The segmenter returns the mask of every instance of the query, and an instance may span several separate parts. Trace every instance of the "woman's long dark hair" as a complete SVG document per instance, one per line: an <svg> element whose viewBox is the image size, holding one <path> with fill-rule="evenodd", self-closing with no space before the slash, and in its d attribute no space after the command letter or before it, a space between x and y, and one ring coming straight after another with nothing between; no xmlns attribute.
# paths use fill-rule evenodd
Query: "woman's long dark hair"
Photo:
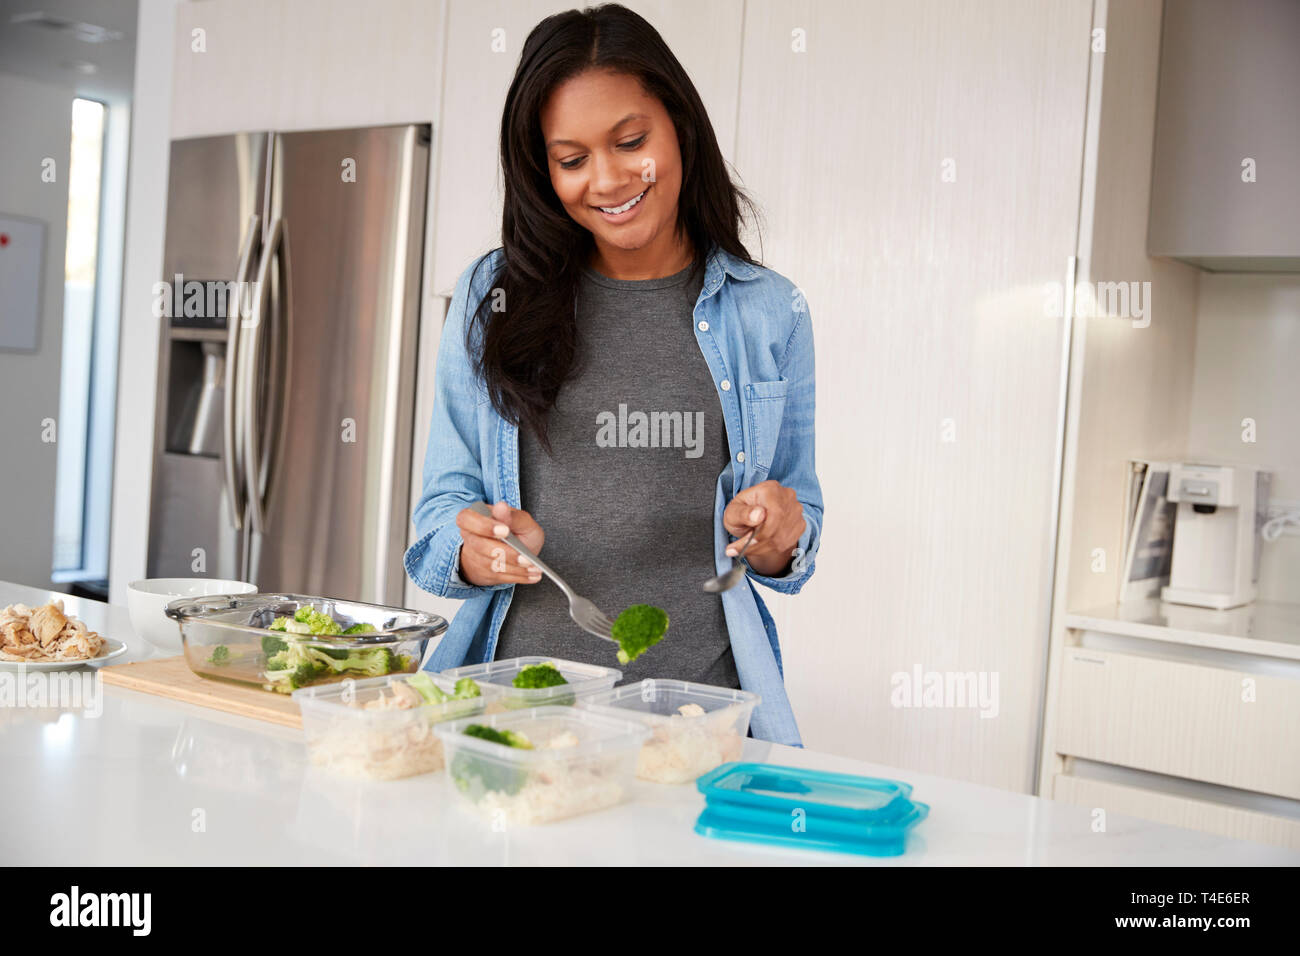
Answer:
<svg viewBox="0 0 1300 956"><path fill-rule="evenodd" d="M531 429L548 453L547 419L562 385L576 368L580 357L575 305L580 275L593 250L592 234L569 216L552 188L540 118L544 104L557 85L591 68L610 69L636 77L646 91L662 102L675 127L683 164L676 229L693 248L697 270L715 245L741 260L754 263L739 237L743 207L753 214L753 204L731 180L704 105L689 77L657 31L646 20L621 5L610 4L552 15L530 32L505 101L500 143L504 182L502 237L504 262L467 328L467 343L496 411L513 424Z"/></svg>

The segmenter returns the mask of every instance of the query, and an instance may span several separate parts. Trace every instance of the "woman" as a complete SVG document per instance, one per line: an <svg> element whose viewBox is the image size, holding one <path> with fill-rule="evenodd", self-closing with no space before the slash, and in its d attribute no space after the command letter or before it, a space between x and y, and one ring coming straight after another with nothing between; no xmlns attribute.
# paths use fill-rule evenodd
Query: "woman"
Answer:
<svg viewBox="0 0 1300 956"><path fill-rule="evenodd" d="M814 364L810 317L795 286L753 262L738 236L744 195L732 184L697 90L658 33L642 18L617 4L549 16L530 33L506 99L500 137L505 187L501 246L469 267L457 283L441 340L422 494L413 516L419 538L406 554L406 570L421 589L466 601L425 667L432 669L532 654L614 665L614 648L573 625L562 593L498 539L511 531L611 617L633 603L655 604L667 610L671 624L664 640L623 668L625 681L658 676L743 688L763 695L752 721L753 736L799 746L799 733L784 690L776 629L752 582L795 594L809 578L820 539L822 500L814 465ZM719 596L702 590L704 580L727 568L750 534L747 580ZM473 500L493 503L493 519L466 508Z"/></svg>

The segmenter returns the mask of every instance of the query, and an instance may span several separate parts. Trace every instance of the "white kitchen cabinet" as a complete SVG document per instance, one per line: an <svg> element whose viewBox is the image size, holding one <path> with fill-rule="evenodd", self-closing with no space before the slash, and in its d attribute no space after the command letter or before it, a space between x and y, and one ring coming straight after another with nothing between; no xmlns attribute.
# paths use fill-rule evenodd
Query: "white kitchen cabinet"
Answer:
<svg viewBox="0 0 1300 956"><path fill-rule="evenodd" d="M1063 774L1055 774L1050 795L1055 799L1085 807L1102 809L1109 813L1123 814L1244 840L1300 849L1300 820L1274 814L1133 786Z"/></svg>
<svg viewBox="0 0 1300 956"><path fill-rule="evenodd" d="M817 462L825 499L825 533L814 578L798 597L762 593L780 629L787 687L807 745L1019 791L1031 788L1049 608L1055 475L1066 322L1045 314L1043 288L1062 281L1077 244L1093 3L822 1L750 4L746 20L736 170L764 211L763 260L801 287L809 304L817 350ZM998 714L982 717L976 707L899 707L892 692L919 668L922 674L962 672L998 681Z"/></svg>
<svg viewBox="0 0 1300 956"><path fill-rule="evenodd" d="M1160 653L1136 653L1077 646L1066 648L1061 662L1060 693L1054 747L1058 753L1163 774L1300 800L1300 749L1295 736L1300 727L1300 679L1254 673L1235 668L1180 661Z"/></svg>
<svg viewBox="0 0 1300 956"><path fill-rule="evenodd" d="M1300 723L1300 606L1260 603L1226 612L1168 605L1148 600L1063 616L1065 644L1054 649L1040 793L1072 802L1241 838L1295 847L1300 839L1300 749L1295 742Z"/></svg>
<svg viewBox="0 0 1300 956"><path fill-rule="evenodd" d="M271 129L285 131L435 122L438 115L443 73L445 3L426 0L387 0L368 9L351 0L204 0L180 3L176 11L171 136L177 138Z"/></svg>
<svg viewBox="0 0 1300 956"><path fill-rule="evenodd" d="M1182 0L1166 4L1161 55L1160 86L1152 180L1149 249L1152 255L1174 257L1214 271L1240 272L1261 271L1300 272L1300 192L1294 180L1300 148L1300 7L1294 0Z"/></svg>

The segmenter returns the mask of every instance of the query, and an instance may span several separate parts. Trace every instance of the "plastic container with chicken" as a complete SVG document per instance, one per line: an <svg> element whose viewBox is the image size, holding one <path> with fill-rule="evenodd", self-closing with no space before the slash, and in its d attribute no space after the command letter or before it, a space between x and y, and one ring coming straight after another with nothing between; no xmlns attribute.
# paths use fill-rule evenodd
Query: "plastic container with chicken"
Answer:
<svg viewBox="0 0 1300 956"><path fill-rule="evenodd" d="M632 789L637 752L649 732L638 722L566 706L553 705L471 717L439 724L434 730L447 749L448 783L482 817L495 825L527 825L544 823L602 809L622 802Z"/></svg>
<svg viewBox="0 0 1300 956"><path fill-rule="evenodd" d="M443 744L433 732L439 722L481 714L486 702L475 682L465 679L446 691L434 684L428 674L416 673L309 686L293 692L293 698L299 705L311 763L347 776L387 780L440 771L445 765Z"/></svg>
<svg viewBox="0 0 1300 956"><path fill-rule="evenodd" d="M635 719L643 723L651 732L638 754L636 776L640 779L660 783L677 784L690 782L723 763L740 759L753 710L762 699L753 692L669 679L647 679L638 683L625 685L583 698L578 705L589 711Z"/></svg>

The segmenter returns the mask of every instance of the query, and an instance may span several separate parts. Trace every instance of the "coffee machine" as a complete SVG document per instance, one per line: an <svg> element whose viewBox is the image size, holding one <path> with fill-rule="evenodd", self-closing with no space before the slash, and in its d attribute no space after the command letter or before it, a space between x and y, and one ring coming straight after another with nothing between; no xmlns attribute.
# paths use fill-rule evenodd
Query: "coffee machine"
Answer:
<svg viewBox="0 0 1300 956"><path fill-rule="evenodd" d="M1241 606L1255 600L1261 539L1259 530L1266 519L1271 473L1250 466L1180 463L1171 465L1166 499L1177 504L1169 585L1161 588L1162 601L1219 609Z"/></svg>

